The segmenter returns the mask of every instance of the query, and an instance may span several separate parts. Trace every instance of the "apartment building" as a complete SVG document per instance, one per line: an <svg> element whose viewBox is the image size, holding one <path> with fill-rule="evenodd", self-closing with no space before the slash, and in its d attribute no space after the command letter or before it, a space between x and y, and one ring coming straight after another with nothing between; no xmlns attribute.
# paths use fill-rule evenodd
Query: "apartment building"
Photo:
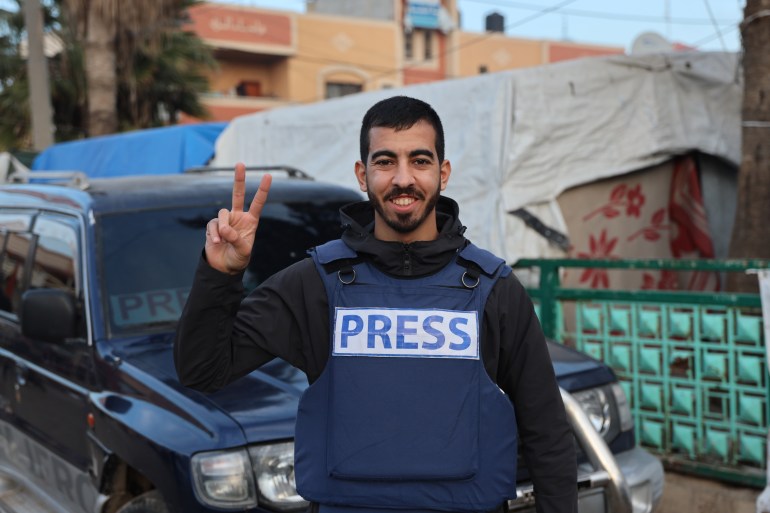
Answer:
<svg viewBox="0 0 770 513"><path fill-rule="evenodd" d="M496 12L486 16L484 33L461 31L457 0L315 0L307 2L306 13L272 10L220 3L204 3L191 8L189 29L194 30L212 49L220 67L209 75L211 92L203 99L214 120L227 121L239 115L287 105L308 103L353 93L467 76L588 56L623 53L624 48L555 41L514 38L504 34L506 20Z"/></svg>

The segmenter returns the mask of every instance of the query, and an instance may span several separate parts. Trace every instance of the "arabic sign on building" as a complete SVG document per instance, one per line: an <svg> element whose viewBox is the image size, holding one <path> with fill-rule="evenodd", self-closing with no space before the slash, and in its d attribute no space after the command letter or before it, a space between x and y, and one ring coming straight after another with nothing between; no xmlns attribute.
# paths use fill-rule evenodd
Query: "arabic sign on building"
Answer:
<svg viewBox="0 0 770 513"><path fill-rule="evenodd" d="M411 27L429 29L438 29L440 25L439 22L440 0L409 0L406 7L405 24Z"/></svg>
<svg viewBox="0 0 770 513"><path fill-rule="evenodd" d="M204 40L214 40L265 46L292 47L292 20L291 16L258 11L253 9L232 7L224 7L220 5L202 4L189 9L189 13L193 31Z"/></svg>

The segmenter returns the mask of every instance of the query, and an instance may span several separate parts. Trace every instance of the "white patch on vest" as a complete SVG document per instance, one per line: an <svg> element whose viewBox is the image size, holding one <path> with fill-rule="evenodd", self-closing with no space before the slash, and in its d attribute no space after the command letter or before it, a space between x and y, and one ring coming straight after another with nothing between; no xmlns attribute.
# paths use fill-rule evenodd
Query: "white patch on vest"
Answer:
<svg viewBox="0 0 770 513"><path fill-rule="evenodd" d="M333 350L334 356L411 357L429 357L479 359L478 317L476 311L364 308L339 308L335 310Z"/></svg>

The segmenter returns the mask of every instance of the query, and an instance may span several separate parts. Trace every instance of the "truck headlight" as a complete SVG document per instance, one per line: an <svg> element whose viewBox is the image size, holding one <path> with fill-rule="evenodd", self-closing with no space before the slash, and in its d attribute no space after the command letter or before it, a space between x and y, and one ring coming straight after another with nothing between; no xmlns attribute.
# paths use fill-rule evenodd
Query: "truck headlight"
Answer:
<svg viewBox="0 0 770 513"><path fill-rule="evenodd" d="M628 431L634 427L634 423L630 407L625 392L619 383L612 383L611 388L617 409L620 422L620 431Z"/></svg>
<svg viewBox="0 0 770 513"><path fill-rule="evenodd" d="M634 422L629 404L623 389L617 381L609 384L571 393L578 402L596 430L609 444L620 434L633 429Z"/></svg>
<svg viewBox="0 0 770 513"><path fill-rule="evenodd" d="M240 509L256 507L257 503L253 475L250 461L247 452L243 449L238 450L216 451L196 454L192 458L191 462L195 490L199 500L207 505L223 509Z"/></svg>
<svg viewBox="0 0 770 513"><path fill-rule="evenodd" d="M305 510L309 504L297 493L294 470L294 442L284 442L275 444L253 446L249 449L258 489L260 505L269 509L280 511L296 511Z"/></svg>
<svg viewBox="0 0 770 513"><path fill-rule="evenodd" d="M595 388L573 393L573 396L579 403L598 433L603 436L608 432L612 424L611 407L606 394L602 388Z"/></svg>

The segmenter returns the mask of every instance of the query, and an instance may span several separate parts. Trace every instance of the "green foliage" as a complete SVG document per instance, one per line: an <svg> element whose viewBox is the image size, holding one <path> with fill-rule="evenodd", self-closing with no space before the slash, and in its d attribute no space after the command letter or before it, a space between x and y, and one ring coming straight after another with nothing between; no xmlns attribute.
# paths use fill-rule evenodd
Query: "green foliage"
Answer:
<svg viewBox="0 0 770 513"><path fill-rule="evenodd" d="M170 19L157 22L138 33L134 31L115 35L116 54L124 55L128 65L117 65L118 87L116 102L118 113L118 126L123 130L152 127L175 123L181 113L205 119L208 114L199 100L199 94L208 90L208 82L204 73L206 69L215 69L216 63L210 51L195 34L180 29L185 13L184 9L197 2L188 0L178 1ZM64 141L87 137L87 86L82 38L83 20L74 18L71 23L63 13L62 0L41 0L44 13L44 32L61 39L63 51L48 59L50 85L56 141ZM0 117L0 151L29 147L31 143L31 130L26 63L21 54L21 44L25 37L21 0L16 0L17 9L0 9Z"/></svg>
<svg viewBox="0 0 770 513"><path fill-rule="evenodd" d="M17 6L16 10L0 9L0 114L0 151L11 149L25 143L24 139L29 132L30 127L27 97L28 87L26 77L25 61L20 56L20 44L23 36L24 22L19 3L22 0L17 0Z"/></svg>
<svg viewBox="0 0 770 513"><path fill-rule="evenodd" d="M208 80L201 72L202 68L216 69L216 63L210 51L195 34L187 31L174 30L163 33L160 42L160 49L154 51L150 45L141 46L135 51L133 59L133 73L119 83L118 100L118 110L121 114L120 123L123 129L154 126L177 122L180 112L199 118L208 118L208 113L198 99L200 94L208 90Z"/></svg>

